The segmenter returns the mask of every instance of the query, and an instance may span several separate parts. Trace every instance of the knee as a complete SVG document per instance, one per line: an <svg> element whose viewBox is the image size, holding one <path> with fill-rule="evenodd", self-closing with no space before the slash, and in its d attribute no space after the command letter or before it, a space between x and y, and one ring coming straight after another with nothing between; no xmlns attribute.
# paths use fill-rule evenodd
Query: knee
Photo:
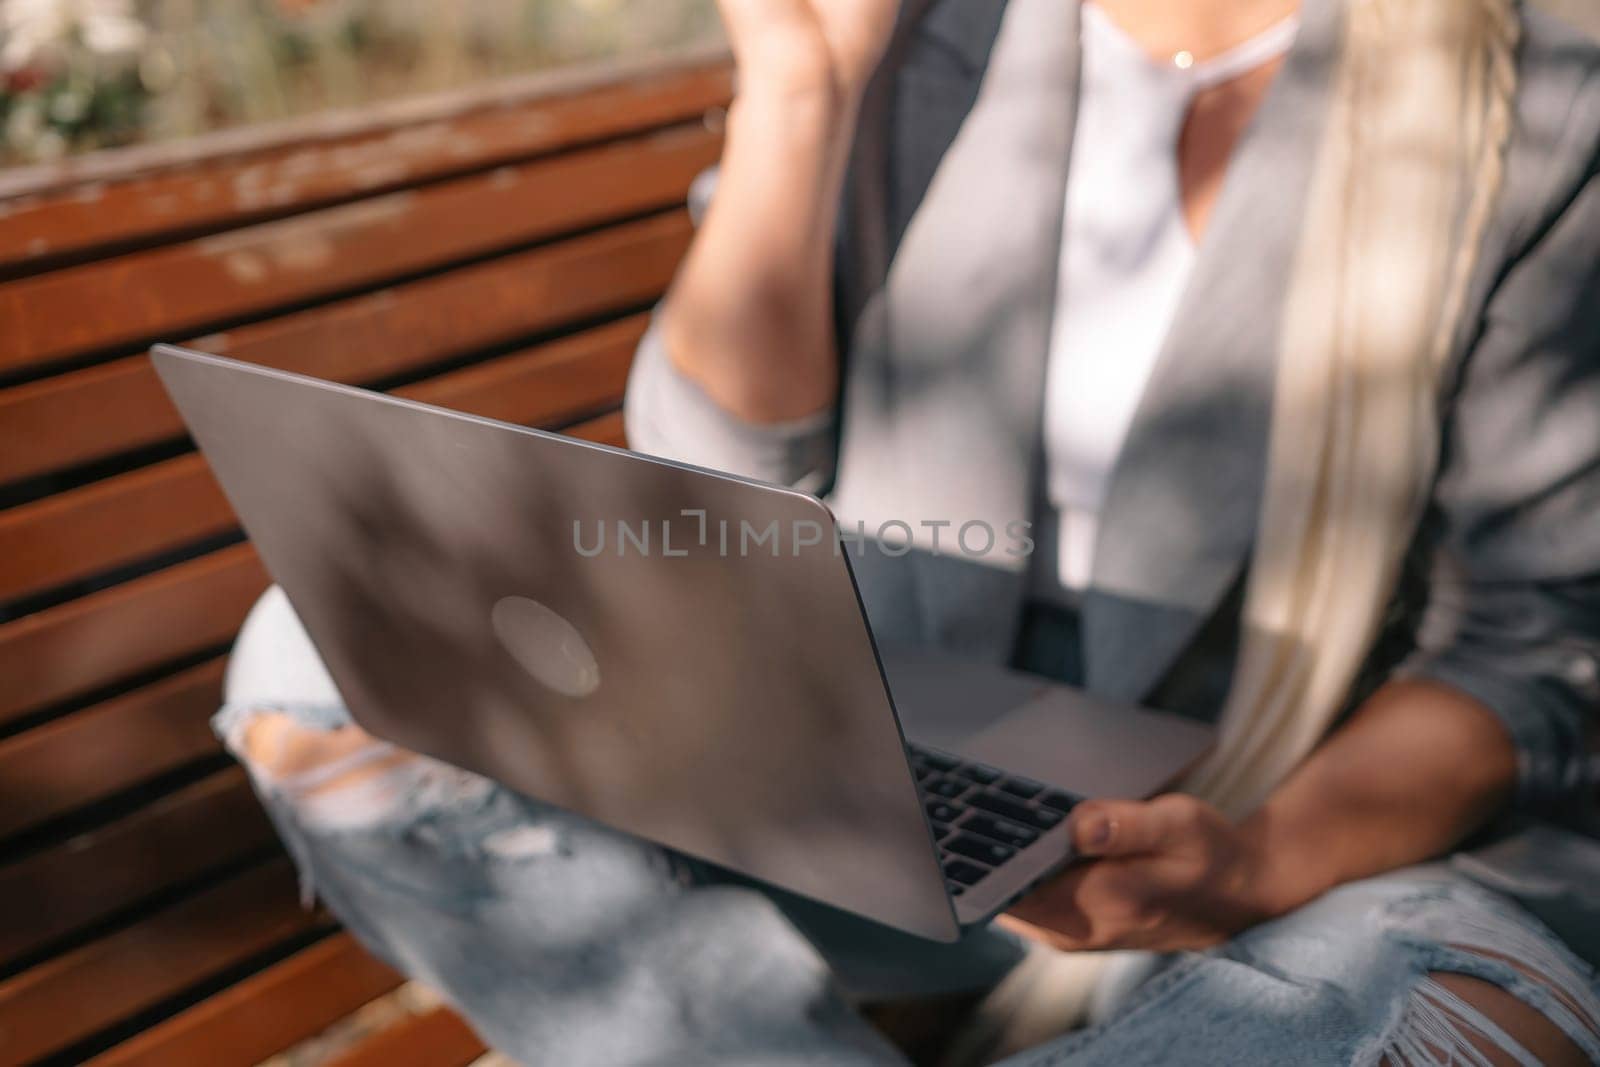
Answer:
<svg viewBox="0 0 1600 1067"><path fill-rule="evenodd" d="M308 725L283 712L263 710L248 717L230 740L234 753L262 783L305 797L325 795L376 779L420 757L383 742L352 723L326 729Z"/></svg>

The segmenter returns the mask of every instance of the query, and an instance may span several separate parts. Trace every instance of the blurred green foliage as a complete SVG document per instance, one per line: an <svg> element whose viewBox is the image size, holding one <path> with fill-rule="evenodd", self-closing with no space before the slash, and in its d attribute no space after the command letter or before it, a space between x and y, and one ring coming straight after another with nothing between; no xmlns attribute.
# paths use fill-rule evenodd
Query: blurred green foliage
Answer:
<svg viewBox="0 0 1600 1067"><path fill-rule="evenodd" d="M204 131L454 87L495 77L616 57L662 52L715 41L720 32L712 0L0 0L0 164L39 161L109 145L190 136Z"/></svg>

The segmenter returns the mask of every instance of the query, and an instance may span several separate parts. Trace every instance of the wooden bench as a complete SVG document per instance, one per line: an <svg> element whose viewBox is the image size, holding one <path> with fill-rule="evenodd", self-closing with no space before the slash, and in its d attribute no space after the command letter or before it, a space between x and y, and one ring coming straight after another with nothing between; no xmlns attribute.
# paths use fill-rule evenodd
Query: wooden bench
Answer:
<svg viewBox="0 0 1600 1067"><path fill-rule="evenodd" d="M209 732L230 640L269 578L157 383L144 351L158 339L607 442L621 443L620 399L633 349L691 236L684 201L691 179L717 158L732 69L721 53L648 65L503 83L489 90L0 174L0 1064L239 1065L259 1062L322 1030L402 981L360 949L325 912L301 908L293 872L244 780ZM347 1064L467 1064L483 1049L455 1015L435 1008L345 1054Z"/></svg>

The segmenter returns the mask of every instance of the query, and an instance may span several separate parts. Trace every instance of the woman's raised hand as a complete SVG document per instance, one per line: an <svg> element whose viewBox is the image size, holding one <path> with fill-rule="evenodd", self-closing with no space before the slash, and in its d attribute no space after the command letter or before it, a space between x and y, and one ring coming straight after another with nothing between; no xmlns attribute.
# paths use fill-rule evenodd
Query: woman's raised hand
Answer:
<svg viewBox="0 0 1600 1067"><path fill-rule="evenodd" d="M835 103L849 103L856 100L885 51L902 0L717 0L739 68L742 94L769 90L784 95L824 93Z"/></svg>

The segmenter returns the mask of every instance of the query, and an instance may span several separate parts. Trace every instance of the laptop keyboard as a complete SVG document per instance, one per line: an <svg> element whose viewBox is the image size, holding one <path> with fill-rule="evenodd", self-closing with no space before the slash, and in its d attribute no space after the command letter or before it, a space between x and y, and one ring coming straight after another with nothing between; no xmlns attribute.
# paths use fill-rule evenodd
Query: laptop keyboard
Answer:
<svg viewBox="0 0 1600 1067"><path fill-rule="evenodd" d="M942 864L951 895L959 896L1037 840L1042 833L1059 825L1081 798L983 764L964 760L949 754L908 743L908 752L938 844Z"/></svg>

